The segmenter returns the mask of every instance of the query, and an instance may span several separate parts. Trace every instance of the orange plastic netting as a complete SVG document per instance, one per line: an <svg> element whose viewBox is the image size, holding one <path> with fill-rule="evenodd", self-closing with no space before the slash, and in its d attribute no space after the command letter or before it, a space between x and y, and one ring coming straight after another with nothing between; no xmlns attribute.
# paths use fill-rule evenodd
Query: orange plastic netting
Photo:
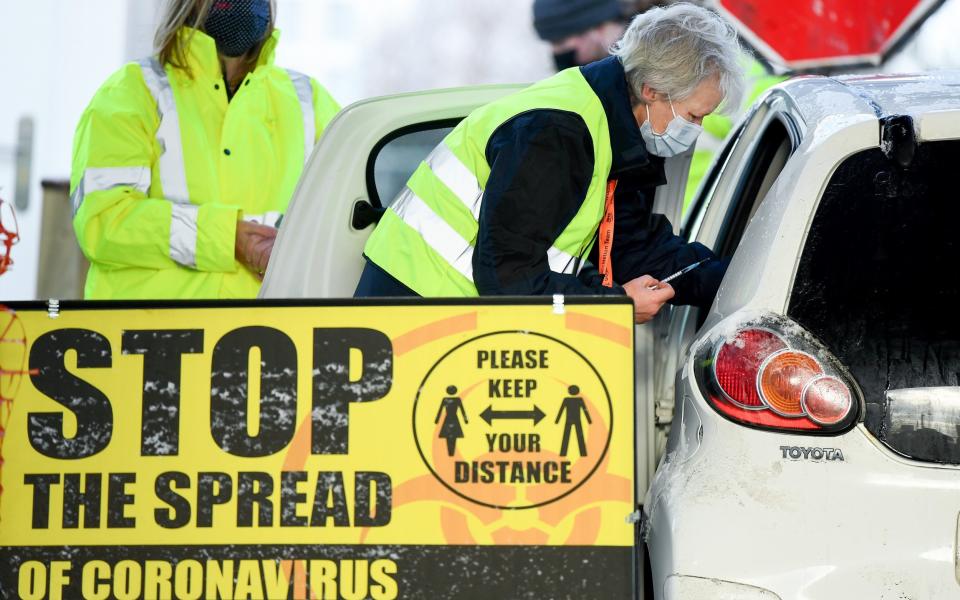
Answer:
<svg viewBox="0 0 960 600"><path fill-rule="evenodd" d="M19 240L19 231L15 213L12 206L0 199L0 275L4 274L13 263L11 252L12 246L16 244Z"/></svg>

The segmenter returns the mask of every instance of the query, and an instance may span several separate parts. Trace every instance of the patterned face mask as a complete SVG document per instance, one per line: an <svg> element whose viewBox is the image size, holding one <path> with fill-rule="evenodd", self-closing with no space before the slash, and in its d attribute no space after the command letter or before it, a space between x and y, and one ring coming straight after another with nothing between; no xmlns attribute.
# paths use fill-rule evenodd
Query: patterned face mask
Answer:
<svg viewBox="0 0 960 600"><path fill-rule="evenodd" d="M204 31L215 40L219 52L228 57L238 57L245 54L263 39L270 21L270 0L214 0L204 24Z"/></svg>

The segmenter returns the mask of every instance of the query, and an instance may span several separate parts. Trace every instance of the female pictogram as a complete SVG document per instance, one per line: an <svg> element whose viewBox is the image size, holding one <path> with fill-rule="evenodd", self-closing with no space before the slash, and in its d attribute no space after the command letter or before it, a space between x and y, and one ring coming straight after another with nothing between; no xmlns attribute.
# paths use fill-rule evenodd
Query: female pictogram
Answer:
<svg viewBox="0 0 960 600"><path fill-rule="evenodd" d="M454 456L457 439L465 437L459 420L459 416L458 412L463 414L464 423L469 423L461 398L457 395L457 388L451 385L446 388L447 395L442 401L434 422L435 424L439 422L441 414L446 408L446 412L438 437L446 440L448 455Z"/></svg>

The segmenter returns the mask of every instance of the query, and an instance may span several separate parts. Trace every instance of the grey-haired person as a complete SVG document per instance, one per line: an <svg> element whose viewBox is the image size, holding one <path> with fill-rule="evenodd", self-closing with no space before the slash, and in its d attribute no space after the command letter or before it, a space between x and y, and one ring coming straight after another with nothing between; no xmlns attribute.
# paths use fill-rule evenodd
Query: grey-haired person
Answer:
<svg viewBox="0 0 960 600"><path fill-rule="evenodd" d="M713 12L689 3L651 9L633 20L608 58L568 70L474 111L435 148L385 214L365 246L366 263L355 296L442 296L572 294L628 294L634 302L637 323L651 319L666 301L704 306L711 302L727 265L701 244L689 244L673 234L670 222L651 211L655 188L665 182L664 159L689 149L700 133L700 122L724 101L736 107L743 89L738 60L741 51L734 28ZM699 260L704 266L677 280L674 286L658 284L663 277ZM590 262L598 269L582 268Z"/></svg>

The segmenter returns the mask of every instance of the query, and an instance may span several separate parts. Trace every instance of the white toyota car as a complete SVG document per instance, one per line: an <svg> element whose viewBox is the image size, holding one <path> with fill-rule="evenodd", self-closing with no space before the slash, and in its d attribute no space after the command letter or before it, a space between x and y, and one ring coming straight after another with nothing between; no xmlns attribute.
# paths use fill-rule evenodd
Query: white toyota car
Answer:
<svg viewBox="0 0 960 600"><path fill-rule="evenodd" d="M771 89L742 121L721 152L685 219L679 214L690 153L667 161L668 185L658 188L655 209L667 215L683 235L734 259L710 311L669 307L654 323L637 328L638 484L640 538L645 548L642 584L648 597L675 599L893 599L960 598L960 241L960 72L906 77L798 78ZM282 228L261 295L274 298L351 296L363 264L362 247L376 220L424 156L470 110L518 88L501 86L434 91L365 101L347 108L329 127L311 159Z"/></svg>

